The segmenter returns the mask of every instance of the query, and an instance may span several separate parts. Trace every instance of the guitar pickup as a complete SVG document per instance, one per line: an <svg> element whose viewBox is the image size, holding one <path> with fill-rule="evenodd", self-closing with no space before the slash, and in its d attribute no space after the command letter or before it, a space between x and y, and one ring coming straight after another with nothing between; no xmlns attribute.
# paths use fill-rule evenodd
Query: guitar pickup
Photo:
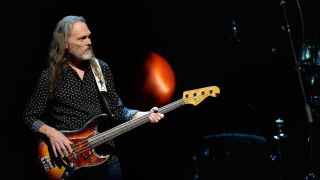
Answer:
<svg viewBox="0 0 320 180"><path fill-rule="evenodd" d="M74 151L72 153L73 158L76 159L78 158L78 154Z"/></svg>

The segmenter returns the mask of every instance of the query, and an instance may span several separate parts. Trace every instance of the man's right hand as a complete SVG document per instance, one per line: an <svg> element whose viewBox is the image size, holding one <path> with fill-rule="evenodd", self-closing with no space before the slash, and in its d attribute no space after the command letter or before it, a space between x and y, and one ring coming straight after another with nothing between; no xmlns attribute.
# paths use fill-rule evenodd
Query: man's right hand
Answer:
<svg viewBox="0 0 320 180"><path fill-rule="evenodd" d="M39 130L43 133L49 138L53 152L54 152L55 157L58 157L58 153L59 154L61 158L67 156L73 151L71 146L72 144L72 143L63 133L59 131L54 128L47 125L43 125Z"/></svg>

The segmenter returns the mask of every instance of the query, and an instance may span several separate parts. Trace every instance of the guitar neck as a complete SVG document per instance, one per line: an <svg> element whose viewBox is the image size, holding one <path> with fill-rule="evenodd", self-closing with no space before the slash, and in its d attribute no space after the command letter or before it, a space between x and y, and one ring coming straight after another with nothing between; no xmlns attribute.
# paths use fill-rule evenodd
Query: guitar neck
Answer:
<svg viewBox="0 0 320 180"><path fill-rule="evenodd" d="M130 120L124 123L114 127L108 130L98 134L88 139L89 145L93 148L98 146L116 137L125 133L148 122L149 122L149 116L151 112L149 113L144 115L136 119L132 120ZM164 114L165 113L169 112L183 105L184 105L184 101L181 99L176 101L175 101L160 108L159 107L159 112Z"/></svg>

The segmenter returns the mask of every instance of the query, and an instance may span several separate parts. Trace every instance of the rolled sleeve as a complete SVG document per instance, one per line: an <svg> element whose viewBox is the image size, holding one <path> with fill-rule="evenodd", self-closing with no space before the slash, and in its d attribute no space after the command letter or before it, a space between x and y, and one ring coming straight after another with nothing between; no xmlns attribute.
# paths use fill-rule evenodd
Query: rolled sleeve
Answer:
<svg viewBox="0 0 320 180"><path fill-rule="evenodd" d="M126 108L124 108L124 115L126 119L131 120L134 115L139 111L137 110Z"/></svg>
<svg viewBox="0 0 320 180"><path fill-rule="evenodd" d="M39 132L40 127L44 125L45 123L44 122L40 120L37 120L33 122L31 126L31 131L32 129L35 133Z"/></svg>

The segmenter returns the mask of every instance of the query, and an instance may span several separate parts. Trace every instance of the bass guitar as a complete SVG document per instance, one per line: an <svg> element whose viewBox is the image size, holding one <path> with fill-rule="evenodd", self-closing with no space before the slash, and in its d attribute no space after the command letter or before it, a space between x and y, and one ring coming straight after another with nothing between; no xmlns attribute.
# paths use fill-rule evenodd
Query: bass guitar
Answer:
<svg viewBox="0 0 320 180"><path fill-rule="evenodd" d="M73 152L69 154L69 156L63 158L55 157L52 152L50 145L51 144L44 140L39 140L38 155L40 162L49 180L54 180L63 179L69 176L79 168L94 166L104 163L109 157L109 155L100 155L96 153L94 148L120 135L148 122L149 113L136 119L128 121L112 128L102 132L98 132L98 126L100 122L108 117L106 114L101 114L91 119L80 129L72 131L62 131L70 141L72 141ZM206 98L210 96L215 97L220 94L220 90L216 85L187 91L183 91L183 97L178 100L159 108L159 113L166 113L179 107L186 104L191 104L196 106Z"/></svg>

